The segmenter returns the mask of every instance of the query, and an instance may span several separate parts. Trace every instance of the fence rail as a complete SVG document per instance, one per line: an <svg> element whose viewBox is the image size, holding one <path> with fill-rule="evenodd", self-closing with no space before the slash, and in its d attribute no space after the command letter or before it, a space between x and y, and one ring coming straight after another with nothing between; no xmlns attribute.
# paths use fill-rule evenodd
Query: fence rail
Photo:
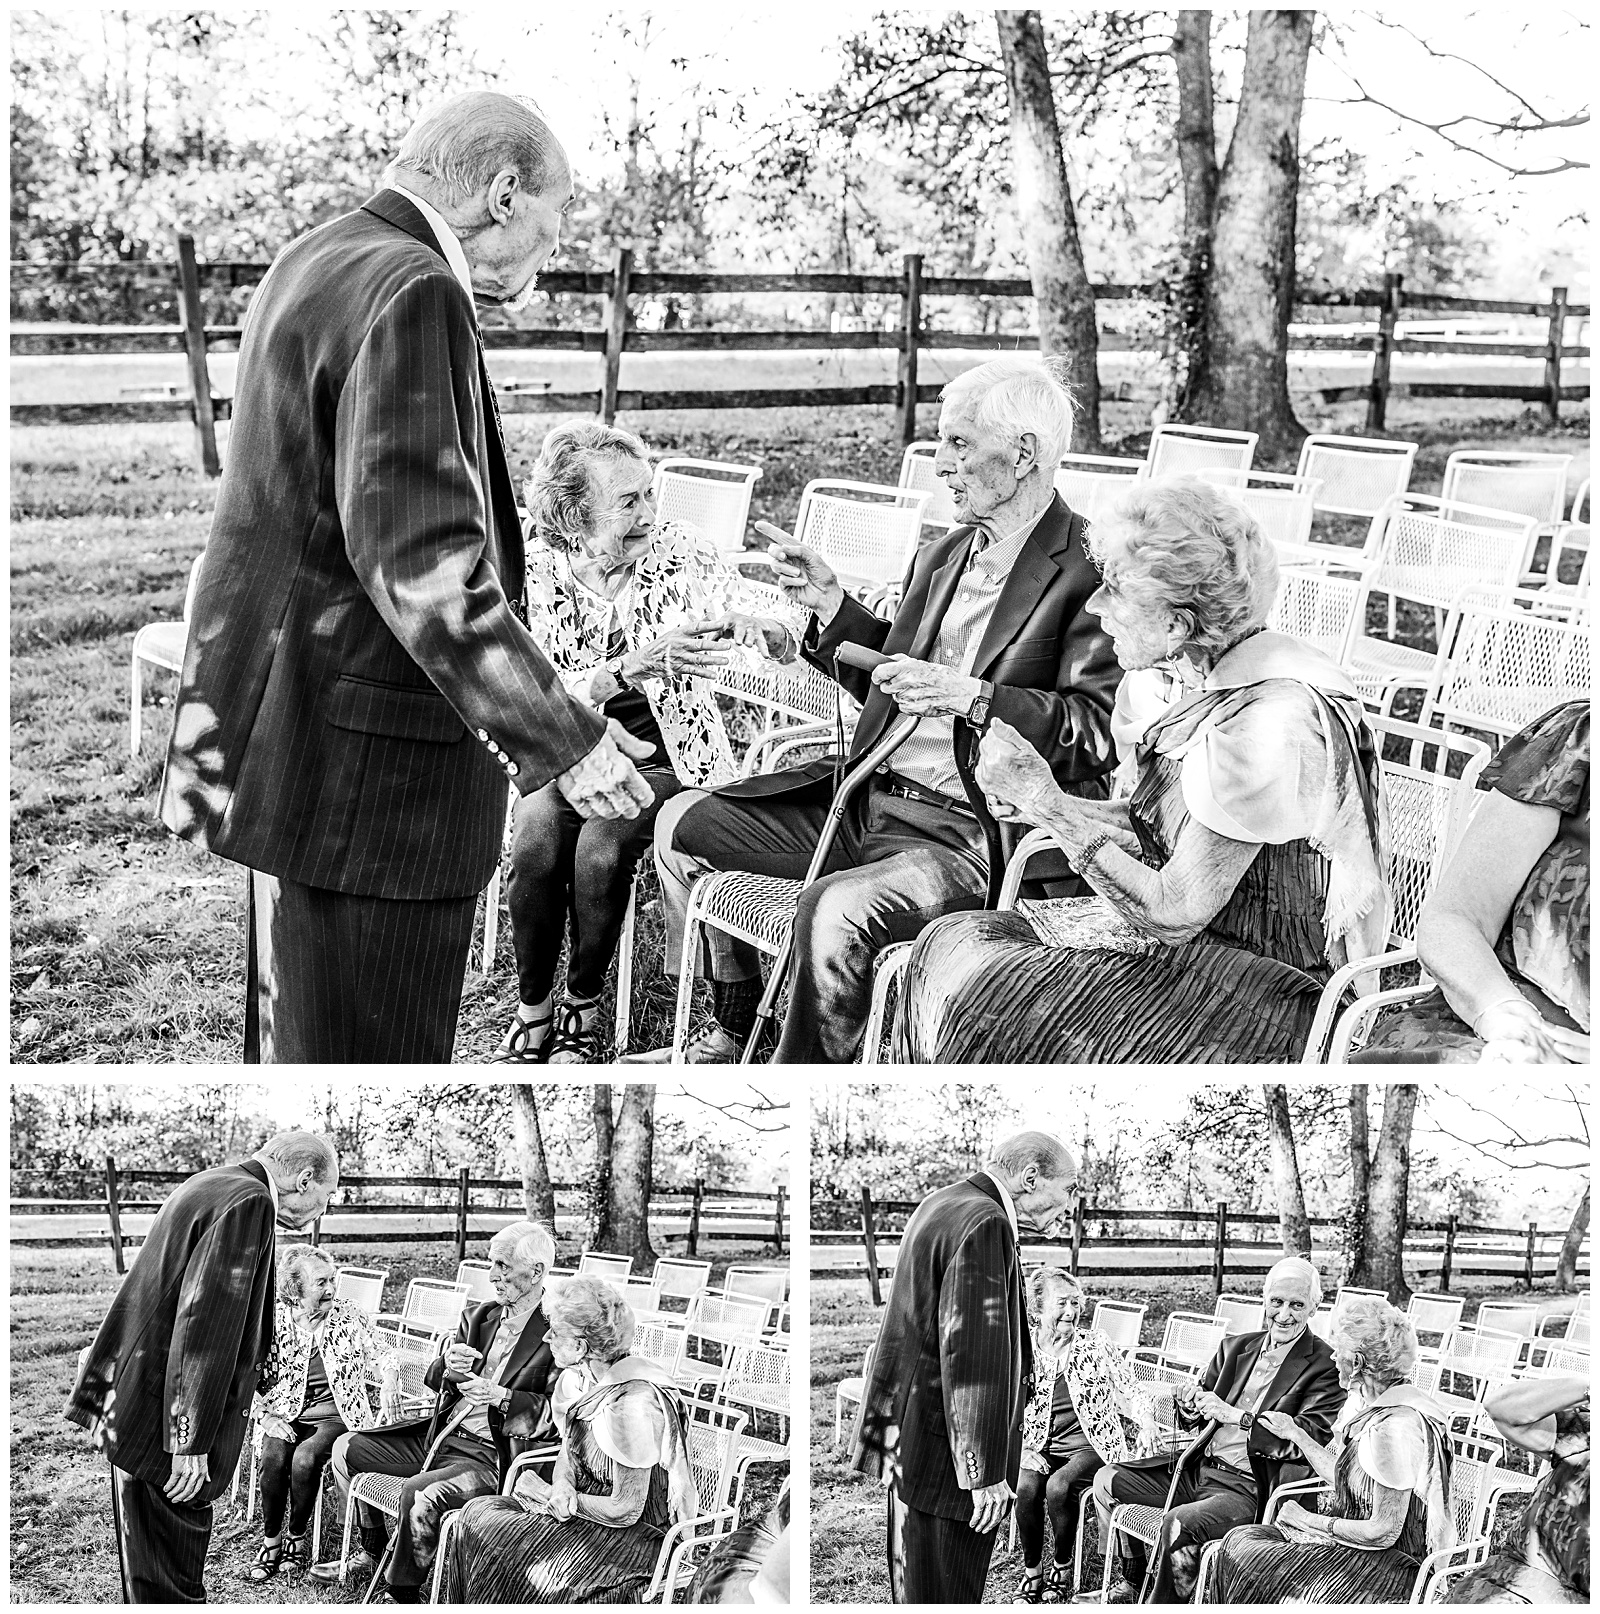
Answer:
<svg viewBox="0 0 1600 1614"><path fill-rule="evenodd" d="M508 1207L475 1205L471 1197L473 1189L524 1194L522 1179L475 1176L464 1166L453 1176L354 1174L340 1176L340 1191L408 1187L449 1194L448 1201L434 1204L384 1201L333 1205L326 1214L338 1218L403 1214L454 1217L454 1227L413 1230L324 1230L320 1218L311 1231L311 1243L455 1242L458 1261L465 1259L470 1216L501 1212ZM144 1235L122 1231L121 1216L159 1211L163 1198L125 1198L125 1189L139 1184L176 1184L188 1180L194 1172L118 1168L113 1156L106 1155L103 1175L67 1174L51 1179L52 1185L85 1189L81 1196L12 1197L9 1203L10 1216L107 1214L106 1234L11 1236L12 1246L40 1248L94 1248L109 1240L117 1273L125 1272L124 1250L143 1243ZM695 1258L701 1240L747 1236L719 1230L715 1224L768 1222L767 1235L781 1253L789 1236L785 1188L770 1192L709 1186L699 1177L691 1184L671 1187L651 1186L650 1213L688 1213L686 1252ZM554 1194L587 1194L587 1183L551 1183ZM759 1213L736 1208L751 1201L763 1207ZM91 1181L99 1191L92 1198L86 1193ZM13 1173L13 1191L17 1177L31 1174Z"/></svg>
<svg viewBox="0 0 1600 1614"><path fill-rule="evenodd" d="M1235 1239L1233 1228L1280 1225L1277 1213L1234 1211L1225 1200L1209 1208L1157 1209L1090 1205L1082 1195L1074 1203L1071 1232L1058 1238L1025 1238L1028 1247L1067 1249L1069 1271L1078 1276L1084 1250L1098 1246L1108 1251L1151 1249L1207 1251L1214 1297L1224 1292L1230 1267L1235 1274L1259 1274L1259 1262L1245 1266L1236 1258L1247 1250L1259 1250L1265 1241ZM1494 1254L1520 1256L1519 1278L1531 1289L1538 1279L1555 1276L1556 1266L1540 1267L1539 1262L1551 1259L1542 1245L1566 1237L1562 1229L1539 1229L1534 1221L1521 1228L1465 1223L1453 1215L1442 1222L1418 1222L1408 1225L1404 1253L1438 1255L1439 1288L1447 1292L1454 1277L1505 1276L1506 1266L1465 1265L1463 1260ZM880 1243L898 1243L903 1230L884 1225L884 1218L910 1217L920 1201L875 1199L869 1187L861 1188L859 1199L814 1198L811 1202L810 1246L822 1250L860 1247L862 1269L874 1305L882 1303L881 1278L893 1269L881 1260ZM1091 1223L1107 1224L1164 1222L1210 1226L1209 1236L1158 1238L1092 1231ZM1135 1277L1171 1274L1171 1262L1094 1263L1096 1276ZM1514 1249L1484 1250L1471 1242L1486 1239L1514 1241ZM1339 1228L1341 1217L1309 1217L1311 1229ZM1580 1250L1580 1275L1587 1275L1588 1237ZM812 1274L825 1270L854 1274L856 1266L820 1269L813 1260ZM848 1219L855 1223L851 1229L838 1225Z"/></svg>
<svg viewBox="0 0 1600 1614"><path fill-rule="evenodd" d="M609 423L617 413L712 408L888 406L897 412L903 442L914 440L916 404L935 401L941 387L918 382L918 353L940 349L984 349L1038 340L1034 332L983 333L930 329L925 320L925 299L958 297L1031 299L1029 279L924 275L922 255L906 254L900 275L815 272L644 271L634 268L631 248L616 248L609 268L557 271L540 276L545 292L603 298L599 329L487 329L483 334L488 349L589 351L601 357L601 376L595 388L566 392L501 390L501 413L596 413ZM1378 317L1372 332L1292 334L1290 351L1371 352L1373 369L1367 382L1319 389L1324 402L1367 401L1366 429L1382 430L1390 397L1499 398L1542 403L1553 422L1562 402L1589 398L1589 385L1562 383L1563 360L1590 357L1590 348L1566 342L1566 320L1589 318L1589 304L1568 304L1565 288L1554 288L1549 303L1405 292L1400 275L1388 275L1382 288L1299 292L1298 309L1375 309ZM204 324L200 288L236 288L260 283L270 265L238 262L196 263L192 235L177 232L178 261L96 265L12 262L12 283L102 282L153 286L176 282L179 326L94 326L10 332L11 356L185 352L189 362L188 396L95 403L13 405L11 424L89 424L189 419L195 424L197 457L208 474L217 474L214 422L231 418L231 400L212 394L206 362L208 353L236 350L242 327ZM620 365L625 352L785 351L798 349L896 349L899 355L895 382L832 387L658 390L621 388ZM643 296L784 292L898 297L898 318L881 330L640 330L629 324L633 299ZM1395 354L1470 354L1543 359L1543 383L1394 382L1390 374ZM1400 335L1396 324L1406 308L1462 314L1502 314L1548 321L1543 343L1477 342ZM1167 301L1168 287L1111 283L1093 287L1097 302ZM1129 350L1136 342L1121 332L1104 332L1099 339L1103 351Z"/></svg>

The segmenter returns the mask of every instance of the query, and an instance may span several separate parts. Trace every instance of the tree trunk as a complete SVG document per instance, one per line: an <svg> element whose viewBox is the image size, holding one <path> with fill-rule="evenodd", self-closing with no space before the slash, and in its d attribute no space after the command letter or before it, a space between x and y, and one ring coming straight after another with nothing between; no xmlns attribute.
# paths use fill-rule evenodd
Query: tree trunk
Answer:
<svg viewBox="0 0 1600 1614"><path fill-rule="evenodd" d="M1284 1254L1310 1257L1312 1250L1311 1234L1289 1110L1286 1085L1269 1083L1263 1089L1273 1161L1273 1179L1279 1207Z"/></svg>
<svg viewBox="0 0 1600 1614"><path fill-rule="evenodd" d="M1588 1229L1590 1217L1590 1185L1586 1183L1580 1200L1565 1235L1558 1261L1556 1281L1557 1292L1569 1292L1577 1287L1576 1269L1582 1242Z"/></svg>
<svg viewBox="0 0 1600 1614"><path fill-rule="evenodd" d="M1404 1276L1403 1248L1408 1222L1408 1198L1411 1132L1420 1088L1415 1084L1391 1084L1386 1088L1377 1147L1372 1159L1369 1182L1367 1223L1362 1262L1350 1272L1350 1283L1384 1291L1393 1304L1404 1308L1412 1294Z"/></svg>
<svg viewBox="0 0 1600 1614"><path fill-rule="evenodd" d="M1206 329L1206 288L1211 266L1212 237L1218 181L1210 49L1211 12L1188 10L1178 12L1173 44L1179 99L1177 141L1184 196L1184 215L1180 245L1180 270L1174 294L1178 347L1184 363L1176 410L1178 419L1194 420L1193 407L1208 385L1209 351Z"/></svg>
<svg viewBox="0 0 1600 1614"><path fill-rule="evenodd" d="M1211 425L1259 432L1258 460L1286 458L1306 435L1290 405L1287 376L1287 343L1294 288L1299 129L1310 44L1316 15L1312 10L1258 10L1249 12L1247 50L1236 122L1218 185L1205 309L1209 354L1203 388L1194 398L1194 418Z"/></svg>
<svg viewBox="0 0 1600 1614"><path fill-rule="evenodd" d="M596 1247L631 1257L634 1271L650 1272L657 1256L649 1240L648 1215L651 1190L655 1089L654 1084L627 1084L614 1131L611 1180L611 1215L608 1242Z"/></svg>
<svg viewBox="0 0 1600 1614"><path fill-rule="evenodd" d="M1042 25L1038 11L1000 11L995 14L1008 89L1009 121L1016 206L1035 299L1041 352L1069 360L1076 403L1071 449L1082 453L1100 450L1100 389L1097 368L1098 337L1094 297L1084 264L1066 173Z"/></svg>
<svg viewBox="0 0 1600 1614"><path fill-rule="evenodd" d="M596 1083L592 1093L592 1113L595 1132L595 1161L590 1195L588 1248L595 1250L610 1250L614 1129L611 1083Z"/></svg>
<svg viewBox="0 0 1600 1614"><path fill-rule="evenodd" d="M554 1237L556 1233L556 1203L543 1141L535 1087L531 1084L512 1084L512 1093L521 1142L521 1173L526 1217L545 1225Z"/></svg>
<svg viewBox="0 0 1600 1614"><path fill-rule="evenodd" d="M1365 1262L1369 1186L1371 1165L1370 1150L1370 1131L1366 1084L1352 1084L1349 1096L1349 1151L1351 1166L1351 1192L1346 1217L1346 1271L1353 1271Z"/></svg>

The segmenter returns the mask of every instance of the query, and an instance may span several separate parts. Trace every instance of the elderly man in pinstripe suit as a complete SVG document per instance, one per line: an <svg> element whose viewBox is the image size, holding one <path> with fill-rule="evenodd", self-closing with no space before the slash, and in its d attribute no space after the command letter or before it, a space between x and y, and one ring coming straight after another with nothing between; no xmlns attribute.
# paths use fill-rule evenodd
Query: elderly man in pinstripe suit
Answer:
<svg viewBox="0 0 1600 1614"><path fill-rule="evenodd" d="M640 744L569 696L519 617L525 566L513 489L474 304L521 307L556 244L573 183L563 148L527 102L488 91L450 100L408 135L382 189L359 210L314 230L282 251L254 298L242 341L229 454L196 595L160 806L176 833L249 868L246 1058L285 1062L441 1062L450 1059L477 898L499 861L508 780L524 794L554 780L582 815L633 817L651 796L632 763Z"/></svg>
<svg viewBox="0 0 1600 1614"><path fill-rule="evenodd" d="M893 1599L899 1603L980 1603L997 1530L1014 1495L1020 1469L1022 1414L1031 1393L1032 1357L1018 1250L1020 1232L1050 1237L1068 1215L1078 1176L1070 1150L1043 1132L1027 1131L998 1143L981 1172L927 1196L908 1222L852 1441L851 1467L881 1480L888 1489L888 1558Z"/></svg>

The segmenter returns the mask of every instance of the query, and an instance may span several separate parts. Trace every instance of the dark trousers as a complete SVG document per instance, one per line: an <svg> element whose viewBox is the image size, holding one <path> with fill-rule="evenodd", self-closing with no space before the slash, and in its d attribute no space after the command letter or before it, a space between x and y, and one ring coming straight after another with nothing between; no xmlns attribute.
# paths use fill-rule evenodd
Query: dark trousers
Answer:
<svg viewBox="0 0 1600 1614"><path fill-rule="evenodd" d="M846 816L821 878L801 896L795 922L788 1006L774 1063L850 1062L857 1051L870 1009L874 958L890 944L914 939L935 917L983 907L988 864L977 818L892 794L874 780L861 804ZM677 863L678 884L697 866L797 879L805 875L828 814L828 802L751 799L711 794L696 801L675 823L672 849L661 863L664 900L673 901L671 863ZM753 949L718 933L710 941L712 978L726 981L757 978L760 966Z"/></svg>
<svg viewBox="0 0 1600 1614"><path fill-rule="evenodd" d="M1180 1478L1157 1551L1157 1571L1151 1598L1153 1602L1176 1602L1171 1579L1170 1558L1173 1550L1199 1546L1224 1536L1234 1526L1254 1522L1257 1510L1257 1494L1253 1477L1218 1465L1203 1463L1187 1467ZM1117 1465L1112 1471L1111 1492L1116 1501L1162 1509L1172 1478L1172 1463L1150 1467ZM1127 1556L1126 1578L1139 1587L1146 1569L1143 1544L1119 1537Z"/></svg>
<svg viewBox="0 0 1600 1614"><path fill-rule="evenodd" d="M980 1603L998 1531L979 1534L968 1523L925 1513L906 1505L893 1487L888 1494L888 1554L892 1596L894 1603Z"/></svg>
<svg viewBox="0 0 1600 1614"><path fill-rule="evenodd" d="M347 1430L342 1420L337 1416L313 1422L298 1419L290 1425L297 1439L292 1443L268 1436L263 1439L259 1470L263 1531L269 1537L279 1535L288 1503L288 1531L294 1535L303 1535L311 1525L320 1481L336 1439Z"/></svg>
<svg viewBox="0 0 1600 1614"><path fill-rule="evenodd" d="M552 990L564 933L570 923L572 946L566 977L566 995L577 1000L597 1000L603 988L605 973L616 952L637 864L650 844L660 804L684 788L672 771L645 768L641 774L652 790L652 802L633 819L583 819L553 783L518 800L506 888L522 1003L541 1002Z"/></svg>
<svg viewBox="0 0 1600 1614"><path fill-rule="evenodd" d="M244 1063L447 1063L451 1060L477 901L476 896L420 901L351 896L250 871Z"/></svg>
<svg viewBox="0 0 1600 1614"><path fill-rule="evenodd" d="M1052 1469L1048 1476L1024 1466L1019 1476L1015 1505L1017 1531L1027 1569L1037 1567L1043 1554L1045 1520L1047 1512L1054 1541L1053 1559L1056 1564L1071 1563L1081 1503L1103 1463L1093 1446L1085 1442L1063 1454L1044 1454Z"/></svg>
<svg viewBox="0 0 1600 1614"><path fill-rule="evenodd" d="M420 1587L431 1570L443 1517L476 1496L493 1495L498 1491L498 1456L493 1445L457 1432L444 1439L425 1472L420 1466L428 1455L426 1425L412 1428L350 1435L345 1444L344 1468L347 1476L370 1472L403 1477L395 1533L394 1552L385 1578L390 1588ZM364 1536L381 1525L382 1515L362 1506L359 1513Z"/></svg>
<svg viewBox="0 0 1600 1614"><path fill-rule="evenodd" d="M175 1505L168 1501L160 1484L144 1481L115 1467L111 1468L113 1509L125 1603L205 1603L203 1572L213 1521L212 1504Z"/></svg>

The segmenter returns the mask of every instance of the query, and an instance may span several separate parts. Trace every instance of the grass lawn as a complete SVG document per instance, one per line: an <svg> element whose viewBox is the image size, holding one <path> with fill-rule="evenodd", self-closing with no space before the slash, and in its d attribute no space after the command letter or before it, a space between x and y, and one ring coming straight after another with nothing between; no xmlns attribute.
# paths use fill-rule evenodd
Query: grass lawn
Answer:
<svg viewBox="0 0 1600 1614"><path fill-rule="evenodd" d="M216 489L194 470L190 427L164 426L17 428L11 434L11 690L12 1056L16 1062L235 1062L239 1057L243 1002L243 873L170 837L154 815L175 679L150 673L141 753L128 754L128 680L131 637L145 622L179 617L190 563L205 542ZM708 411L623 417L659 451L708 458L752 459L764 465L751 516L791 524L804 483L819 474L893 483L901 460L889 409ZM1510 419L1481 407L1396 401L1391 431L1423 439L1413 487L1436 492L1447 453L1463 445L1573 452L1572 485L1588 473L1587 411L1575 408L1556 434L1532 412ZM469 973L457 1041L457 1060L480 1063L496 1047L516 1000L509 927L504 925L489 974ZM656 1046L670 1038L673 991L660 976L661 914L647 883L638 920L633 1047ZM521 476L554 417L507 416L513 465ZM1108 450L1143 451L1132 406L1107 404ZM1361 430L1358 405L1315 411L1301 398L1302 420L1318 429ZM918 425L931 436L937 412L929 405Z"/></svg>
<svg viewBox="0 0 1600 1614"><path fill-rule="evenodd" d="M107 1467L93 1451L87 1433L60 1415L74 1380L78 1352L91 1342L119 1284L108 1250L29 1250L11 1249L10 1558L11 1599L23 1603L117 1603L121 1601ZM245 1578L261 1538L260 1516L246 1524L243 1485L237 1504L218 1500L206 1572L208 1595L216 1603L359 1602L363 1586L338 1587L287 1575L256 1585ZM452 1277L456 1269L453 1244L333 1245L340 1263L390 1268L384 1307L399 1309L409 1280L418 1276ZM746 1520L759 1516L775 1499L788 1465L765 1464L754 1467L743 1500ZM321 1556L336 1556L342 1523L328 1482ZM716 1283L730 1264L759 1257L759 1246L720 1245L711 1259Z"/></svg>
<svg viewBox="0 0 1600 1614"><path fill-rule="evenodd" d="M889 1603L890 1594L885 1555L885 1498L882 1490L847 1468L851 1412L847 1409L840 1446L833 1446L837 1385L843 1379L860 1375L865 1352L876 1338L883 1311L871 1305L864 1277L812 1280L810 1289L811 1453L811 1599L818 1603ZM1159 1346L1166 1318L1173 1311L1211 1312L1212 1295L1208 1276L1180 1280L1103 1278L1092 1280L1095 1298L1147 1302L1140 1344ZM999 1535L984 1593L984 1603L1009 1603L1024 1569L1020 1549L1009 1549L1005 1530ZM1453 1290L1467 1298L1463 1321L1471 1322L1483 1300L1512 1295L1512 1287L1462 1289ZM1085 1563L1085 1586L1098 1589L1101 1560L1096 1555ZM1518 1504L1502 1509L1501 1527L1510 1531Z"/></svg>

